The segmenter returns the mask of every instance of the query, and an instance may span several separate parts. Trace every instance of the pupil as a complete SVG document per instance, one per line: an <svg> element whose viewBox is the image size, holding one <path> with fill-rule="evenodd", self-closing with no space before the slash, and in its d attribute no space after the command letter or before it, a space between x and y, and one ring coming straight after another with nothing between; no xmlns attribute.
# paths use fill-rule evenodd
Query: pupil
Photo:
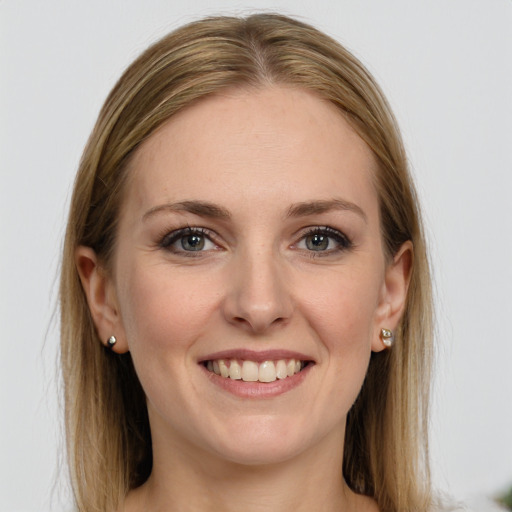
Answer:
<svg viewBox="0 0 512 512"><path fill-rule="evenodd" d="M196 251L201 250L204 246L204 239L202 236L193 234L183 238L182 241L182 245L183 249L191 251Z"/></svg>
<svg viewBox="0 0 512 512"><path fill-rule="evenodd" d="M308 249L316 251L323 250L327 249L329 242L329 237L323 236L325 235L315 234L306 239Z"/></svg>

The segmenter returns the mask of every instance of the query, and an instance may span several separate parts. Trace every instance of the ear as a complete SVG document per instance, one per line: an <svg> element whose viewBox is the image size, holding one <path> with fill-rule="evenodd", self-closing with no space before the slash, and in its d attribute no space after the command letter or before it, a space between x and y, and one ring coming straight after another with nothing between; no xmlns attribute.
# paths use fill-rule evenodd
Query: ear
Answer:
<svg viewBox="0 0 512 512"><path fill-rule="evenodd" d="M400 248L386 268L385 275L375 319L374 332L372 338L372 351L378 352L386 348L381 339L381 329L383 328L395 331L400 321L405 307L411 274L413 258L413 246L411 241L406 241Z"/></svg>
<svg viewBox="0 0 512 512"><path fill-rule="evenodd" d="M104 268L102 268L93 249L83 246L79 246L75 252L75 262L86 297L91 315L101 342L106 345L109 337L113 335L116 337L117 341L112 349L118 353L123 353L128 351L125 333L117 303L114 285Z"/></svg>

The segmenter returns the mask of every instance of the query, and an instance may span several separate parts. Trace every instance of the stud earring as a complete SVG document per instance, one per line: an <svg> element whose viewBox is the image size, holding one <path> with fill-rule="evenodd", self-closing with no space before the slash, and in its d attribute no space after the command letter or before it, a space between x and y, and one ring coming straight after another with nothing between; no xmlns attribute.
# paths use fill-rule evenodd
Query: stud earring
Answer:
<svg viewBox="0 0 512 512"><path fill-rule="evenodd" d="M393 332L390 330L382 327L381 332L381 339L384 345L388 348L392 347L395 341Z"/></svg>
<svg viewBox="0 0 512 512"><path fill-rule="evenodd" d="M111 350L112 350L117 341L116 337L111 335L107 341L107 347Z"/></svg>

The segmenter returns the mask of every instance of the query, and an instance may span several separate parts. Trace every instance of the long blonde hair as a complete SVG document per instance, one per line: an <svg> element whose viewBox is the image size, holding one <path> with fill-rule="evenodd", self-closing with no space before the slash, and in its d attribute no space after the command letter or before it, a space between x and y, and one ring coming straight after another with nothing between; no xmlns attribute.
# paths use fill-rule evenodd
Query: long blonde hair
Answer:
<svg viewBox="0 0 512 512"><path fill-rule="evenodd" d="M396 334L396 343L392 350L373 354L361 393L350 412L347 423L343 471L346 482L355 491L375 498L382 512L430 510L431 501L428 459L427 424L432 343L431 282L418 204L397 125L387 103L374 80L358 60L334 40L310 26L284 16L259 13L246 18L224 17L207 18L180 28L150 47L126 70L107 99L85 149L75 183L65 241L60 285L62 366L64 379L67 444L70 472L78 510L85 512L116 510L128 491L146 481L152 469L152 448L145 398L129 354L119 355L107 352L98 338L73 259L78 244L92 247L107 269L116 242L116 228L127 172L127 163L137 147L176 112L206 96L229 87L260 87L270 84L284 84L306 89L333 103L372 150L380 166L374 178L380 204L383 243L388 256L392 256L405 240L413 241L414 261L405 312Z"/></svg>

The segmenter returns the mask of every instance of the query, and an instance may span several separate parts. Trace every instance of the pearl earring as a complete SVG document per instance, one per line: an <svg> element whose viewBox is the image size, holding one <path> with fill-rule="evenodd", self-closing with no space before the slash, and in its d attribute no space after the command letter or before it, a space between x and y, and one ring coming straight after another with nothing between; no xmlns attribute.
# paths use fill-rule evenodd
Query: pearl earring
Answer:
<svg viewBox="0 0 512 512"><path fill-rule="evenodd" d="M107 347L112 350L117 341L116 337L111 335L107 341Z"/></svg>
<svg viewBox="0 0 512 512"><path fill-rule="evenodd" d="M388 348L392 347L392 344L393 346L395 340L393 332L390 330L382 327L381 332L381 339L384 345Z"/></svg>

